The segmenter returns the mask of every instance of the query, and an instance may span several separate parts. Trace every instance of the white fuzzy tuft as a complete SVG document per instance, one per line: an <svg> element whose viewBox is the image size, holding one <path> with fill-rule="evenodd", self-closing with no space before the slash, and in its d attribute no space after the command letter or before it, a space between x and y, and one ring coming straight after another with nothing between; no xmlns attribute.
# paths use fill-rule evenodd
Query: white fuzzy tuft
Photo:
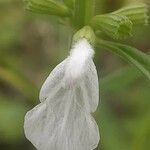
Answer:
<svg viewBox="0 0 150 150"><path fill-rule="evenodd" d="M90 44L86 39L82 39L80 40L76 43L75 44L72 49L71 48L69 59L68 57L68 62L66 66L65 77L65 81L70 85L74 85L75 82L82 77L82 76L86 70L86 66L88 61L93 58L94 52L93 48Z"/></svg>

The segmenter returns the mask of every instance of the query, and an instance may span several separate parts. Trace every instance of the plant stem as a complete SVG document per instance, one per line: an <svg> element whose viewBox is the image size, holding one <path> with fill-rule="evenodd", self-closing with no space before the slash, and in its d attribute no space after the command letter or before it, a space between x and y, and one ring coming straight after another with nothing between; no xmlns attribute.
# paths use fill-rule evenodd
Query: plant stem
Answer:
<svg viewBox="0 0 150 150"><path fill-rule="evenodd" d="M79 29L86 25L88 25L89 21L90 21L94 14L94 0L76 0L75 4L75 8L74 21L75 28L78 30Z"/></svg>

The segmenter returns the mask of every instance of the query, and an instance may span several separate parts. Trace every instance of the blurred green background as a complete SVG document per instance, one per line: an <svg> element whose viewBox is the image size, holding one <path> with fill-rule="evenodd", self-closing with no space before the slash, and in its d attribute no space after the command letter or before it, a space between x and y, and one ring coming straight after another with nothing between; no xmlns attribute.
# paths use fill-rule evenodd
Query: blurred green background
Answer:
<svg viewBox="0 0 150 150"><path fill-rule="evenodd" d="M67 56L68 52L69 43L71 39L71 29L66 26L68 25L61 25L57 18L45 15L33 14L25 11L23 7L23 0L0 0L0 150L34 150L35 148L27 140L24 136L23 127L24 116L27 111L39 103L38 96L39 91L42 84L52 69ZM101 139L99 147L97 150L149 150L150 148L150 82L135 68L111 53L100 49L96 49L96 53L94 61L97 67L100 81L100 104L96 113L94 114L99 125L101 135ZM147 53L150 51L150 26L136 28L134 36L133 36L121 42L127 43ZM97 0L96 5L96 13L106 13L118 9L124 4L135 0Z"/></svg>

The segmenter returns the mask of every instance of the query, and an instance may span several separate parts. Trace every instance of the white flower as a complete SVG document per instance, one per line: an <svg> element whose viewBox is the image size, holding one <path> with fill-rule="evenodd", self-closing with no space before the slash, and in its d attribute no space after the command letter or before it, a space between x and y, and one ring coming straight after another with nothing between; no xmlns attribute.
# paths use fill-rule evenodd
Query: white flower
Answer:
<svg viewBox="0 0 150 150"><path fill-rule="evenodd" d="M95 111L98 105L99 97L99 90L98 79L96 69L92 59L94 52L92 47L86 39L81 39L74 45L70 53L70 56L58 65L51 73L45 82L41 89L40 94L40 101L42 102L26 114L24 127L26 136L33 144L38 150L94 150L98 146L99 138L99 132L98 127L94 119L90 113Z"/></svg>

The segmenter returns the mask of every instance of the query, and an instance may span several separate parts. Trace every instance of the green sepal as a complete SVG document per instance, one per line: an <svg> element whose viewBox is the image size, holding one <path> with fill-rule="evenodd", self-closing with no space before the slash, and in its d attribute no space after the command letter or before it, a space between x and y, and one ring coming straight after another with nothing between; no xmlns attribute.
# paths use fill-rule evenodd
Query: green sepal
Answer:
<svg viewBox="0 0 150 150"><path fill-rule="evenodd" d="M96 30L99 30L105 33L109 36L115 39L124 38L131 35L132 29L132 23L127 17L122 15L113 14L109 13L111 14L98 15L94 17L93 18L91 22L92 27Z"/></svg>
<svg viewBox="0 0 150 150"><path fill-rule="evenodd" d="M75 33L73 37L73 43L75 43L79 40L84 38L87 39L90 44L94 46L95 44L95 38L96 40L95 34L93 30L90 26L84 26L84 27Z"/></svg>
<svg viewBox="0 0 150 150"><path fill-rule="evenodd" d="M52 0L25 0L25 4L26 4L25 8L30 11L37 13L46 14L59 16L64 17L66 17L70 15L70 11L67 6L66 6L62 3Z"/></svg>
<svg viewBox="0 0 150 150"><path fill-rule="evenodd" d="M149 19L148 14L148 6L146 4L142 3L137 3L139 4L133 4L129 6L124 7L114 12L113 13L113 14L117 14L126 16L127 17L131 20L134 25L141 24L147 25L148 23L148 17Z"/></svg>

